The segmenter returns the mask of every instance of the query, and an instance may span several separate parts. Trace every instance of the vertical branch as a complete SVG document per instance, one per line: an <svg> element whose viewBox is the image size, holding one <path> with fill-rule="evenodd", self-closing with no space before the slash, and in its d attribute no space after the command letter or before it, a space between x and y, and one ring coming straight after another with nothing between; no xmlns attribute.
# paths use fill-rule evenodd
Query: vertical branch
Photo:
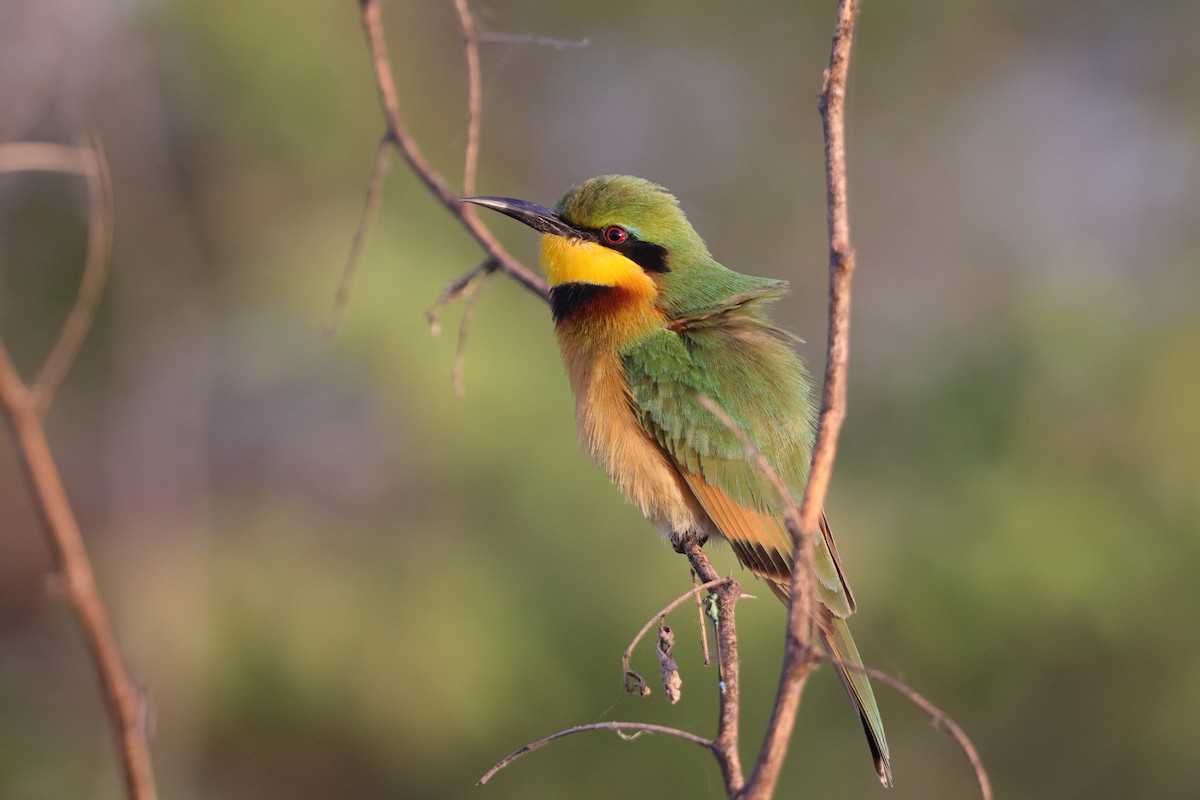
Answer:
<svg viewBox="0 0 1200 800"><path fill-rule="evenodd" d="M773 795L793 730L803 688L816 663L811 651L813 610L812 550L832 472L838 439L845 412L849 333L850 280L856 263L850 241L846 181L844 127L844 100L858 0L840 0L830 59L819 104L825 140L830 274L828 344L823 392L812 466L800 507L800 531L789 525L794 541L795 561L793 565L785 656L775 703L755 770L743 796L747 798L767 798Z"/></svg>
<svg viewBox="0 0 1200 800"><path fill-rule="evenodd" d="M728 797L736 797L743 790L744 780L739 751L740 686L738 645L734 612L736 602L743 596L740 584L732 579L717 586L717 648L720 673L718 731L709 748L721 768ZM682 549L700 580L705 583L721 580L697 540L689 539L682 543Z"/></svg>
<svg viewBox="0 0 1200 800"><path fill-rule="evenodd" d="M0 171L48 168L40 156L23 164L17 154L33 152L53 155L61 164L53 170L76 172L86 177L89 189L89 224L88 251L78 296L50 353L31 386L25 386L0 336L0 407L13 433L19 461L27 478L54 557L59 579L57 584L79 622L99 676L117 740L128 796L137 800L154 800L156 792L144 725L144 711L141 693L128 671L118 645L111 620L100 593L81 532L45 434L44 417L93 320L106 278L111 244L112 214L111 187L103 154L94 142L90 149L39 145L4 146L0 151Z"/></svg>
<svg viewBox="0 0 1200 800"><path fill-rule="evenodd" d="M475 195L475 180L477 171L482 111L482 89L478 41L474 21L466 0L454 0L464 39L464 46L468 75L468 103L467 140L464 157L463 196ZM465 211L470 214L474 214L474 207L468 206Z"/></svg>

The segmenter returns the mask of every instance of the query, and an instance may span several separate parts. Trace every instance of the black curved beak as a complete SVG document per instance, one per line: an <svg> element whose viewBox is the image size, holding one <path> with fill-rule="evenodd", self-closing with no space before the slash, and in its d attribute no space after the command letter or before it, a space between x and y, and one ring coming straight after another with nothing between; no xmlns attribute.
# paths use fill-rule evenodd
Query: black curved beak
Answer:
<svg viewBox="0 0 1200 800"><path fill-rule="evenodd" d="M566 237L579 238L583 236L583 232L566 222L555 211L535 203L511 198L481 196L462 198L462 202L468 202L498 211L521 222L542 233Z"/></svg>

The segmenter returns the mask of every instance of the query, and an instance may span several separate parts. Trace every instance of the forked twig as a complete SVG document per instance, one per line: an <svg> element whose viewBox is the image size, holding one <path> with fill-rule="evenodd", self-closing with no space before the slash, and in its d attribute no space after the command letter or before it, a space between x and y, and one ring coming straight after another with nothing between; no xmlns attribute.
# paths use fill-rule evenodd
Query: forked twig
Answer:
<svg viewBox="0 0 1200 800"><path fill-rule="evenodd" d="M490 769L478 782L485 783L497 772L521 756L555 740L576 733L592 730L630 730L673 735L704 747L713 755L721 769L728 797L738 797L744 784L738 748L739 685L737 646L734 610L737 601L743 596L740 584L733 578L720 579L697 540L688 539L677 543L677 549L687 556L697 574L718 593L718 645L723 672L719 686L720 713L717 734L712 741L676 728L643 723L608 722L577 726L544 738L518 749ZM697 587L673 601L675 606L704 587Z"/></svg>
<svg viewBox="0 0 1200 800"><path fill-rule="evenodd" d="M85 148L41 143L0 144L0 171L45 170L82 174L88 183L88 248L77 297L50 352L30 386L23 382L0 336L0 406L13 433L19 461L31 487L34 503L44 526L59 578L56 585L76 616L98 673L116 738L128 796L140 800L154 800L156 791L145 731L143 695L125 665L106 606L99 591L79 525L46 438L44 418L93 321L107 276L113 224L111 185L107 165L97 140Z"/></svg>
<svg viewBox="0 0 1200 800"><path fill-rule="evenodd" d="M548 300L548 288L545 282L511 255L480 220L468 204L464 204L445 179L426 159L409 131L399 103L383 29L379 0L360 0L361 19L369 50L375 82L387 127L376 155L375 164L368 186L367 204L341 277L339 290L327 329L335 328L346 303L366 233L370 230L377 211L384 173L389 162L380 154L391 146L398 151L411 171L450 214L454 216L485 252L497 270L505 273L544 300ZM477 43L473 20L465 0L455 0L464 37L469 83L468 143L464 161L464 186L473 186L477 161L481 103Z"/></svg>
<svg viewBox="0 0 1200 800"><path fill-rule="evenodd" d="M713 588L731 579L718 579L695 586L672 601L649 619L629 644L622 657L622 663L624 676L624 687L628 693L645 696L651 692L643 678L631 668L631 661L634 650L640 642L658 622L662 620L672 611L691 597L699 598L701 593ZM634 684L629 683L632 677Z"/></svg>

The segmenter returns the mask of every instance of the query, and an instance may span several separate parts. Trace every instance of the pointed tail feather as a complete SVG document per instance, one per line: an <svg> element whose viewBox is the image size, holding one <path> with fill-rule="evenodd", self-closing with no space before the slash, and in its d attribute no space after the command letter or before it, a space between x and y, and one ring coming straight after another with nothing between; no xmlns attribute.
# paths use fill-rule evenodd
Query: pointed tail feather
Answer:
<svg viewBox="0 0 1200 800"><path fill-rule="evenodd" d="M844 668L842 664L863 667L862 661L845 621L829 614L820 626L823 639L831 655L835 660L834 665L861 719L875 763L876 772L885 787L891 787L892 781L889 753L881 718L868 676L860 670Z"/></svg>

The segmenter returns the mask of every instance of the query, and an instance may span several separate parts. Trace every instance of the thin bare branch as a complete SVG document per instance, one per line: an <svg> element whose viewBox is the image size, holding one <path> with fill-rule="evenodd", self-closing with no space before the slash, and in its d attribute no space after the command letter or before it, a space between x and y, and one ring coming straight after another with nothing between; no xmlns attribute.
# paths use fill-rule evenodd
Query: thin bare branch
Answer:
<svg viewBox="0 0 1200 800"><path fill-rule="evenodd" d="M764 800L773 796L788 748L804 686L814 666L811 634L813 600L812 551L836 455L837 442L845 412L849 332L850 280L854 267L854 253L850 241L847 201L844 126L844 101L858 0L840 0L828 68L819 105L826 145L827 198L830 252L829 330L823 393L811 468L800 506L800 530L793 530L794 552L785 654L775 704L754 771L743 795L748 800Z"/></svg>
<svg viewBox="0 0 1200 800"><path fill-rule="evenodd" d="M740 583L731 578L717 584L716 620L717 660L720 673L718 730L710 749L722 772L728 797L738 797L744 788L744 776L740 760L739 739L740 705L740 667L735 616L735 605L743 595ZM697 575L708 583L719 577L699 543L695 538L687 538L677 545L687 557Z"/></svg>
<svg viewBox="0 0 1200 800"><path fill-rule="evenodd" d="M570 735L597 730L612 730L624 739L632 739L643 733L662 734L678 737L710 750L712 742L689 732L665 726L647 723L627 722L602 722L578 726L552 734L522 747L507 756L487 771L478 781L478 785L486 784L494 775L525 754L532 752L552 742ZM635 735L629 736L625 731L633 731Z"/></svg>
<svg viewBox="0 0 1200 800"><path fill-rule="evenodd" d="M392 140L390 132L382 137L376 148L372 173L368 184L363 212L353 238L350 251L343 269L333 306L327 318L324 330L326 336L332 335L340 323L349 299L350 289L357 271L367 234L373 228L381 202L384 179L390 167Z"/></svg>
<svg viewBox="0 0 1200 800"><path fill-rule="evenodd" d="M862 671L873 680L890 686L927 714L935 725L948 731L963 751L974 770L983 800L992 800L993 794L989 776L978 752L969 736L953 719L925 697L902 681L877 669L850 664L838 660L837 663L848 669ZM824 659L833 660L829 655L821 654Z"/></svg>
<svg viewBox="0 0 1200 800"><path fill-rule="evenodd" d="M31 488L34 504L43 523L59 577L55 582L77 618L100 679L114 731L129 798L152 800L157 796L145 732L145 710L141 691L131 677L118 646L111 620L98 588L82 535L46 437L43 417L92 322L107 275L112 225L112 208L107 166L96 142L85 156L81 147L72 156L61 146L28 143L18 148L7 146L0 150L0 164L5 172L20 168L20 160L25 157L31 169L46 170L57 164L69 172L86 175L89 187L89 247L77 299L34 385L26 387L0 337L0 408L12 431L19 461Z"/></svg>

